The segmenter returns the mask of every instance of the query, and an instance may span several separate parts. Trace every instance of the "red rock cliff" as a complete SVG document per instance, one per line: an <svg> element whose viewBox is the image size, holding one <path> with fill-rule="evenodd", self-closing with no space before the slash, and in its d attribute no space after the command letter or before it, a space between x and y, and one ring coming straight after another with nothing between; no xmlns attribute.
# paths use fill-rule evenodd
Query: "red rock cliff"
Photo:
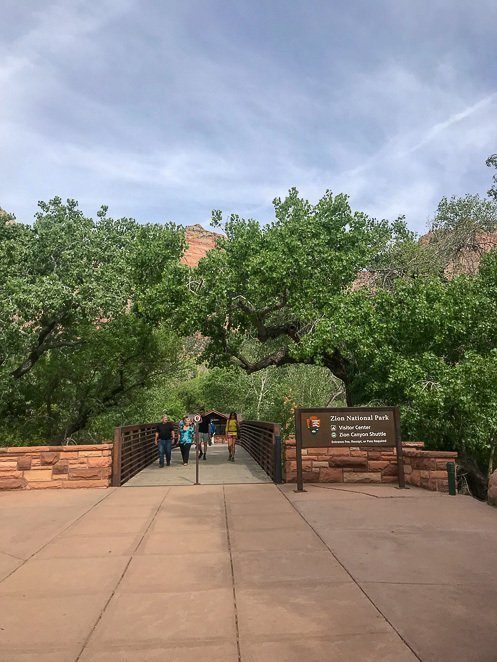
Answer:
<svg viewBox="0 0 497 662"><path fill-rule="evenodd" d="M186 228L186 239L188 246L182 259L182 263L190 267L194 267L209 251L215 247L217 241L221 235L217 233L204 229L201 225L197 224Z"/></svg>

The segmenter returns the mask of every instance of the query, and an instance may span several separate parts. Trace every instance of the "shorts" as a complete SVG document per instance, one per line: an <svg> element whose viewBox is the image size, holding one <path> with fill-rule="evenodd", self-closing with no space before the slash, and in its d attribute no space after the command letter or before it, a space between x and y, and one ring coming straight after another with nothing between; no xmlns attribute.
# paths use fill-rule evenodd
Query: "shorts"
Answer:
<svg viewBox="0 0 497 662"><path fill-rule="evenodd" d="M209 433L205 432L199 432L199 441L203 443L208 443L210 439L210 437Z"/></svg>

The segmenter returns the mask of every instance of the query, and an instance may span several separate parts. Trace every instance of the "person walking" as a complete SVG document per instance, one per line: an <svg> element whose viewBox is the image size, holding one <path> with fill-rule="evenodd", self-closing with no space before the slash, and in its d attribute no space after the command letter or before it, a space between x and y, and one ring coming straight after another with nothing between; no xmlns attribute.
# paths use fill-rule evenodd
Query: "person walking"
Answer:
<svg viewBox="0 0 497 662"><path fill-rule="evenodd" d="M239 426L236 412L230 412L228 420L226 424L226 434L228 446L229 456L229 461L235 462L235 452L236 442L239 435Z"/></svg>
<svg viewBox="0 0 497 662"><path fill-rule="evenodd" d="M210 418L209 429L209 434L210 436L209 445L213 445L215 440L216 428L216 424L215 419Z"/></svg>
<svg viewBox="0 0 497 662"><path fill-rule="evenodd" d="M199 424L199 459L206 460L207 448L210 439L209 434L209 416L203 415Z"/></svg>
<svg viewBox="0 0 497 662"><path fill-rule="evenodd" d="M172 445L175 439L175 427L173 423L169 421L168 416L164 414L161 420L161 423L157 424L155 435L155 445L158 446L159 456L159 467L164 468L164 459L165 457L167 466L170 466L171 460L171 453Z"/></svg>
<svg viewBox="0 0 497 662"><path fill-rule="evenodd" d="M190 451L194 438L194 428L193 423L191 417L185 416L182 423L179 428L179 444L184 466L188 465Z"/></svg>

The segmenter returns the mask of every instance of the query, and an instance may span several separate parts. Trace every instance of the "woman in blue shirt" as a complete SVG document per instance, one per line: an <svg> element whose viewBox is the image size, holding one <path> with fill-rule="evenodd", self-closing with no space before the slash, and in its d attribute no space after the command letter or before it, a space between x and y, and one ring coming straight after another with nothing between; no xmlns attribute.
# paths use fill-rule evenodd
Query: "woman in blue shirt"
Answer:
<svg viewBox="0 0 497 662"><path fill-rule="evenodd" d="M186 415L183 420L183 424L179 426L179 443L183 461L183 465L186 466L188 463L190 451L191 446L194 440L194 428L192 420Z"/></svg>

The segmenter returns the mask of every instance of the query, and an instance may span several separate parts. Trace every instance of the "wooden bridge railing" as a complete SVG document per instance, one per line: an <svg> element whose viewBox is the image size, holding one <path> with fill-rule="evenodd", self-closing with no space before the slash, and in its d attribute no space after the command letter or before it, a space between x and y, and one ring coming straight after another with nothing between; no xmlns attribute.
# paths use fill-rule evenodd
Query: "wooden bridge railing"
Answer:
<svg viewBox="0 0 497 662"><path fill-rule="evenodd" d="M256 461L276 483L282 483L282 463L281 440L281 430L279 425L271 422L253 421L242 421L240 425L240 436L239 443Z"/></svg>
<svg viewBox="0 0 497 662"><path fill-rule="evenodd" d="M115 429L113 452L112 479L112 486L121 486L140 471L153 462L158 456L158 450L154 442L156 423L151 423L119 427Z"/></svg>

